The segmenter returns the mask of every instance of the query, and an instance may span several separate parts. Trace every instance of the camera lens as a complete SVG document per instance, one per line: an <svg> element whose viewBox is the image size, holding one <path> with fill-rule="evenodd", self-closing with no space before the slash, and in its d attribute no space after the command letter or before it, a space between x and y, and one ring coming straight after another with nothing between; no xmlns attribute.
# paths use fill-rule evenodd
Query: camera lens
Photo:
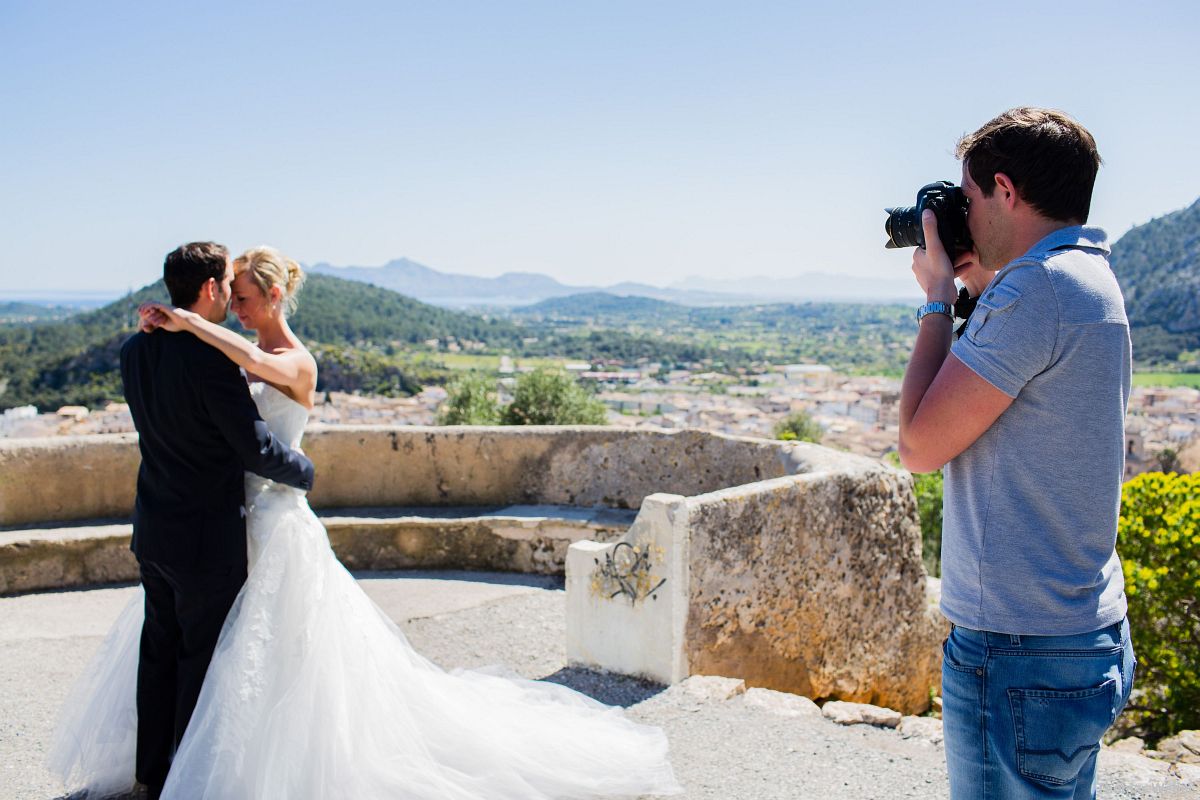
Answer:
<svg viewBox="0 0 1200 800"><path fill-rule="evenodd" d="M919 246L923 240L923 232L916 206L885 209L888 216L885 222L885 230L889 237L885 247L890 249Z"/></svg>

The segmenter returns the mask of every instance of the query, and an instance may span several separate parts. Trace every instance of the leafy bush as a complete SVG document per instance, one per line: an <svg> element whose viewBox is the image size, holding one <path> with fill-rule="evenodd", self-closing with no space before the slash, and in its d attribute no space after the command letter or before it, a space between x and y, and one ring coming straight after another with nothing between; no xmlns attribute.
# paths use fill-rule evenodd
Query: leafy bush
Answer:
<svg viewBox="0 0 1200 800"><path fill-rule="evenodd" d="M507 425L549 425L604 424L608 420L605 405L592 395L573 378L564 372L545 369L539 369L522 375L518 377L513 401L502 411L501 422Z"/></svg>
<svg viewBox="0 0 1200 800"><path fill-rule="evenodd" d="M790 415L778 423L775 427L774 432L776 439L787 441L804 441L819 444L824 432L820 425L805 411L798 411Z"/></svg>
<svg viewBox="0 0 1200 800"><path fill-rule="evenodd" d="M441 424L452 425L534 425L605 424L608 412L602 403L566 373L554 370L541 369L518 376L513 401L505 407L498 403L494 381L480 374L470 374L453 381L448 387L448 398L443 406L439 417Z"/></svg>
<svg viewBox="0 0 1200 800"><path fill-rule="evenodd" d="M1130 480L1123 488L1121 516L1118 531L1118 550L1122 560L1134 647L1139 664L1134 694L1125 713L1128 721L1144 738L1154 741L1182 730L1200 728L1200 472L1189 475L1147 473Z"/></svg>
<svg viewBox="0 0 1200 800"><path fill-rule="evenodd" d="M447 387L448 397L439 414L439 423L445 425L494 425L500 422L500 409L494 380L478 373L472 373L461 377L454 381Z"/></svg>
<svg viewBox="0 0 1200 800"><path fill-rule="evenodd" d="M943 513L943 475L940 470L931 473L913 474L914 490L922 532L923 547L921 552L928 575L940 577L940 556L942 537Z"/></svg>
<svg viewBox="0 0 1200 800"><path fill-rule="evenodd" d="M940 577L940 558L943 518L943 475L940 470L931 473L919 474L912 474L915 496L922 534L922 557L927 573L935 577ZM888 454L888 460L893 466L900 467L899 455L893 452Z"/></svg>

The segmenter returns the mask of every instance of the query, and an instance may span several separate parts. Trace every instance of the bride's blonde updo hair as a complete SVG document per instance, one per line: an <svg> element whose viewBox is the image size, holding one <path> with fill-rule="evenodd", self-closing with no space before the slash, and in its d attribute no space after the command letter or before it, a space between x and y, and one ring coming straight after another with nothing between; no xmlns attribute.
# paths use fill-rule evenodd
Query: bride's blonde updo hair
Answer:
<svg viewBox="0 0 1200 800"><path fill-rule="evenodd" d="M248 250L233 261L235 277L247 272L252 282L269 298L271 286L279 286L282 292L282 300L285 312L289 314L295 310L297 303L296 295L304 283L305 274L296 262L287 258L276 249L268 246L261 246Z"/></svg>

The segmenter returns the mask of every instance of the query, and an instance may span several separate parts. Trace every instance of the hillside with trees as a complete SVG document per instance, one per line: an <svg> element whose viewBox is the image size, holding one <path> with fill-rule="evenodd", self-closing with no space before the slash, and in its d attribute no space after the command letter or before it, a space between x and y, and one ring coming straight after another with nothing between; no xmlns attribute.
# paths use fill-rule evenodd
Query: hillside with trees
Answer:
<svg viewBox="0 0 1200 800"><path fill-rule="evenodd" d="M413 394L425 384L447 382L453 372L437 363L437 352L459 351L480 354L566 358L580 360L630 362L642 359L723 367L749 363L749 358L742 350L691 341L665 341L654 336L615 330L554 329L540 324L492 318L435 307L380 287L320 274L310 275L299 297L299 307L290 320L294 331L309 345L317 359L320 377L318 389L390 395ZM135 331L138 305L149 300L167 301L165 286L159 281L105 306L58 321L0 325L0 408L30 404L47 411L69 403L94 407L122 397L119 375L119 353L122 342ZM231 316L228 326L240 330Z"/></svg>
<svg viewBox="0 0 1200 800"><path fill-rule="evenodd" d="M1200 370L1200 199L1190 206L1131 229L1113 245L1110 261L1124 294L1134 342L1134 355L1139 363L1158 366Z"/></svg>
<svg viewBox="0 0 1200 800"><path fill-rule="evenodd" d="M417 382L393 358L397 349L430 339L477 343L485 347L503 348L518 345L524 333L518 325L429 306L390 291L324 275L311 275L300 296L301 305L291 321L298 335L312 346L322 371L322 389L402 394L420 390ZM33 404L46 411L64 404L98 405L121 398L119 354L121 344L135 330L138 305L149 300L167 301L166 287L159 281L98 309L82 313L61 321L0 327L0 407Z"/></svg>

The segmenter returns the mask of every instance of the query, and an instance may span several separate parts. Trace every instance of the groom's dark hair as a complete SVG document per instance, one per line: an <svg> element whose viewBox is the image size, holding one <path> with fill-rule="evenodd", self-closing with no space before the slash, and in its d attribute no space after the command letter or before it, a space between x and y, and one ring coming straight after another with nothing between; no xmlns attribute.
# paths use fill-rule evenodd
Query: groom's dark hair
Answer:
<svg viewBox="0 0 1200 800"><path fill-rule="evenodd" d="M163 276L173 305L182 308L190 307L198 299L201 288L210 277L219 282L224 279L229 250L222 245L212 242L192 242L178 247L165 257Z"/></svg>

